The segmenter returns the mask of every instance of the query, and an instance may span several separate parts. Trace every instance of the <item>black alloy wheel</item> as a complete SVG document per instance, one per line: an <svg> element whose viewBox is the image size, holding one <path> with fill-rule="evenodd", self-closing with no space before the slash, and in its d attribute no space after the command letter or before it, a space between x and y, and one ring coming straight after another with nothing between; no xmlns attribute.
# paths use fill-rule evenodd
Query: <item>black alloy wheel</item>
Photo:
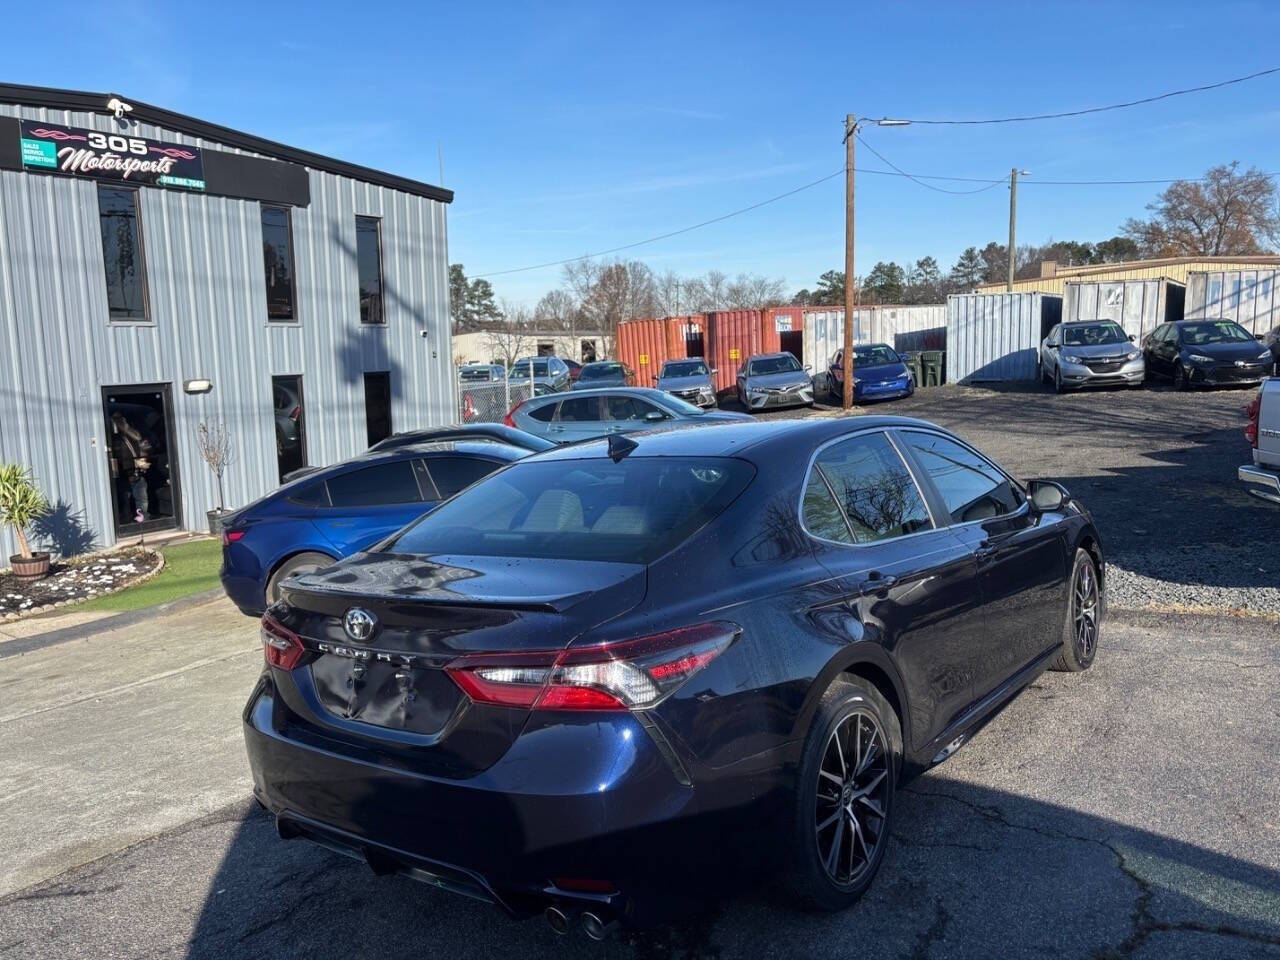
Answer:
<svg viewBox="0 0 1280 960"><path fill-rule="evenodd" d="M1189 387L1189 382L1185 368L1180 359L1175 361L1175 369L1173 377L1173 384L1175 389L1179 391L1186 391Z"/></svg>
<svg viewBox="0 0 1280 960"><path fill-rule="evenodd" d="M1091 555L1085 549L1077 549L1071 575L1062 653L1052 665L1052 669L1070 672L1080 672L1090 667L1096 655L1100 637L1103 611L1101 586L1097 566Z"/></svg>

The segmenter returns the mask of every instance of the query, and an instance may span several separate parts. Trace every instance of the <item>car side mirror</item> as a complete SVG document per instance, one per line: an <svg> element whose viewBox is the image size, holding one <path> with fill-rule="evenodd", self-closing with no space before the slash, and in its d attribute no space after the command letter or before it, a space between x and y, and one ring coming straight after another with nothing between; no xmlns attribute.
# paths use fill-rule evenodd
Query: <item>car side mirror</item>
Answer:
<svg viewBox="0 0 1280 960"><path fill-rule="evenodd" d="M645 421L654 422L665 420L666 416L660 412L655 410L656 411L651 411L645 414L644 419Z"/></svg>
<svg viewBox="0 0 1280 960"><path fill-rule="evenodd" d="M713 376L718 374L718 369L716 368L711 368L710 372Z"/></svg>
<svg viewBox="0 0 1280 960"><path fill-rule="evenodd" d="M1135 342L1136 340L1136 336L1134 335L1129 335L1127 339L1131 342Z"/></svg>
<svg viewBox="0 0 1280 960"><path fill-rule="evenodd" d="M1031 502L1040 512L1054 512L1062 509L1071 500L1070 493L1060 484L1051 480L1032 480L1027 484Z"/></svg>

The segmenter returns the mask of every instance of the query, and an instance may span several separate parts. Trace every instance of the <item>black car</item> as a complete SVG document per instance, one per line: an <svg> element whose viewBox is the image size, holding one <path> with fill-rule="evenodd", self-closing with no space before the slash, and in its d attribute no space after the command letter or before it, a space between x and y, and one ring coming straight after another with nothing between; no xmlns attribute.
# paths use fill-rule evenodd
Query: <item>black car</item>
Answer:
<svg viewBox="0 0 1280 960"><path fill-rule="evenodd" d="M1260 343L1240 325L1228 319L1187 320L1163 324L1145 338L1142 345L1147 375L1169 378L1180 391L1192 386L1255 385L1271 373L1275 362L1271 350Z"/></svg>
<svg viewBox="0 0 1280 960"><path fill-rule="evenodd" d="M484 479L373 549L287 583L261 628L267 664L243 714L256 798L275 816L282 837L304 837L358 857L379 872L399 872L527 914L540 910L562 932L578 916L588 935L599 936L616 920L644 922L651 904L715 888L736 851L776 864L802 901L828 910L849 906L867 889L883 857L904 780L946 760L1044 669L1085 670L1097 654L1106 579L1100 537L1087 510L1052 481L1019 482L959 438L925 421L870 417L724 424L582 442L520 460Z"/></svg>

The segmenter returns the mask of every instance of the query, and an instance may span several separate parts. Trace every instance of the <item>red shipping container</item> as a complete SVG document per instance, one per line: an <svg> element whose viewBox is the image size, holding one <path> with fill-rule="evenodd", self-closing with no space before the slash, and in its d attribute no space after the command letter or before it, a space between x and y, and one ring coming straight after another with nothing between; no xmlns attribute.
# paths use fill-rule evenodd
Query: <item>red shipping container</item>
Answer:
<svg viewBox="0 0 1280 960"><path fill-rule="evenodd" d="M736 383L736 375L744 360L753 355L768 352L762 348L761 339L762 312L758 310L715 311L706 315L706 355L711 366L717 371L713 381L718 393L734 390Z"/></svg>
<svg viewBox="0 0 1280 960"><path fill-rule="evenodd" d="M790 352L803 364L805 360L803 354L804 308L799 306L769 308L762 311L761 332L761 352Z"/></svg>
<svg viewBox="0 0 1280 960"><path fill-rule="evenodd" d="M701 355L695 351L702 349L704 324L702 315L692 315L687 317L655 318L626 321L618 325L617 348L617 359L634 372L633 384L637 386L652 387L666 360Z"/></svg>

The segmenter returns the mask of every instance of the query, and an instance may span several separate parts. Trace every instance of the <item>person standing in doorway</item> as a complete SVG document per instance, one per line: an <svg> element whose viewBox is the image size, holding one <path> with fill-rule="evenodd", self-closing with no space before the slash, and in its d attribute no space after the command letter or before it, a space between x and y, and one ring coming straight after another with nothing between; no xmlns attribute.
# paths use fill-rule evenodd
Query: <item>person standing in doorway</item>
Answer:
<svg viewBox="0 0 1280 960"><path fill-rule="evenodd" d="M112 474L115 479L120 506L119 517L127 517L132 506L134 522L140 523L147 519L149 504L147 473L151 466L152 443L120 411L114 411L111 417L113 435L111 441Z"/></svg>

